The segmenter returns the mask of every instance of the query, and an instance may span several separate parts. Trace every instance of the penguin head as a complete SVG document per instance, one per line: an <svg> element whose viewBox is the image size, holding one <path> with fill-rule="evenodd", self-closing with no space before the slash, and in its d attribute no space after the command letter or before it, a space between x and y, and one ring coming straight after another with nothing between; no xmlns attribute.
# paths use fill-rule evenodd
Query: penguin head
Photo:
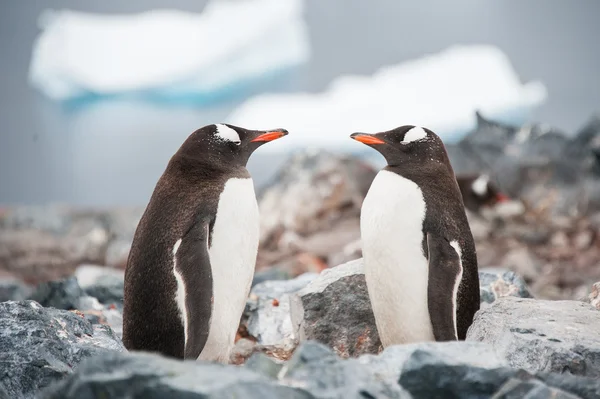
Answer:
<svg viewBox="0 0 600 399"><path fill-rule="evenodd" d="M283 129L263 130L250 130L228 124L213 124L202 127L191 134L181 147L180 152L187 158L200 159L209 161L213 164L219 164L233 166L246 166L249 158L254 151L264 144L282 137L288 134L287 130Z"/></svg>
<svg viewBox="0 0 600 399"><path fill-rule="evenodd" d="M492 206L498 203L509 201L509 197L502 193L496 185L492 182L487 174L481 174L475 177L468 177L464 178L468 184L470 194L480 202L482 206ZM461 187L461 178L456 177L459 184Z"/></svg>
<svg viewBox="0 0 600 399"><path fill-rule="evenodd" d="M449 164L448 156L442 141L436 134L429 129L411 125L404 125L389 131L377 133L354 133L350 135L351 138L373 148L382 154L390 166L411 165L413 166L420 163L433 161Z"/></svg>

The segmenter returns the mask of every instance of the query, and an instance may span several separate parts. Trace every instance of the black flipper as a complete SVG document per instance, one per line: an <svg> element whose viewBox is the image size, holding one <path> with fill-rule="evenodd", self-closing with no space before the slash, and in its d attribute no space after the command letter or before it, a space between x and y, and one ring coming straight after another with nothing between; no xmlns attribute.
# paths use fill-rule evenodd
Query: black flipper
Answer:
<svg viewBox="0 0 600 399"><path fill-rule="evenodd" d="M176 270L182 275L186 291L186 296L185 300L187 313L187 340L184 351L184 359L195 359L199 356L205 345L208 337L212 308L213 287L211 266L208 249L209 225L208 220L198 220L184 236L176 254Z"/></svg>
<svg viewBox="0 0 600 399"><path fill-rule="evenodd" d="M455 315L456 309L453 308L453 295L457 279L462 269L459 255L455 249L451 246L449 241L442 237L434 234L428 233L427 238L429 268L428 283L428 307L434 334L436 341L452 341L457 339L455 324Z"/></svg>

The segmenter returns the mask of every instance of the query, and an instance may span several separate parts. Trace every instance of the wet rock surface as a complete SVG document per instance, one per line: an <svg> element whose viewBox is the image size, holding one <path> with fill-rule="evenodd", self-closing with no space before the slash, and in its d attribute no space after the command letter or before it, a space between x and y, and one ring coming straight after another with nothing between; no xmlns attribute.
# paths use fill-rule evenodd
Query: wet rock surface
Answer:
<svg viewBox="0 0 600 399"><path fill-rule="evenodd" d="M123 351L124 347L108 326L94 326L77 313L49 308L44 308L36 302L27 300L19 302L11 301L0 303L0 376L0 384L11 398L33 398L37 391L71 374L80 362L84 359L106 351Z"/></svg>
<svg viewBox="0 0 600 399"><path fill-rule="evenodd" d="M512 367L519 368L532 372L545 371L587 376L596 378L600 377L600 337L597 332L600 331L600 312L589 304L578 301L551 301L506 297L498 300L491 306L478 312L473 323L468 332L467 340L484 342L493 346L495 351L506 359Z"/></svg>

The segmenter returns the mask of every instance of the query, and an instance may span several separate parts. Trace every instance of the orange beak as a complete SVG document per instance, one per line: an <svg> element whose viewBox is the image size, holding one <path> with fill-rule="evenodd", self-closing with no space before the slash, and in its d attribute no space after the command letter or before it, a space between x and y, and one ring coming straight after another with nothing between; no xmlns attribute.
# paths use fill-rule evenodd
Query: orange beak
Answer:
<svg viewBox="0 0 600 399"><path fill-rule="evenodd" d="M363 133L353 133L350 137L355 140L368 145L379 144L383 144L386 143L382 140L372 135L367 134Z"/></svg>
<svg viewBox="0 0 600 399"><path fill-rule="evenodd" d="M281 129L274 131L270 131L262 134L251 140L251 142L269 142L280 138L288 134L287 130L282 129Z"/></svg>

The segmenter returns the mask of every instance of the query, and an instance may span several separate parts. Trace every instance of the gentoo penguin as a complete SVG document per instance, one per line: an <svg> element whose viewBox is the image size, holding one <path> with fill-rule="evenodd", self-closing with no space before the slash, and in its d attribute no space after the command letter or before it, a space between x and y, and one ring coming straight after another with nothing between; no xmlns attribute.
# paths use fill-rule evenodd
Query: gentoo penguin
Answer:
<svg viewBox="0 0 600 399"><path fill-rule="evenodd" d="M492 182L487 174L475 174L473 175L466 175L456 176L457 181L459 186L465 207L470 211L479 214L481 209L487 207L492 207L499 203L510 200L507 196L501 192L497 186Z"/></svg>
<svg viewBox="0 0 600 399"><path fill-rule="evenodd" d="M257 254L259 231L259 217L253 182L246 166L249 156L263 144L286 135L286 130L255 131L225 124L212 124L199 129L192 133L172 157L159 180L136 230L125 273L123 324L123 341L126 349L157 352L169 357L212 361L226 363L230 354L252 281Z"/></svg>
<svg viewBox="0 0 600 399"><path fill-rule="evenodd" d="M374 179L362 205L360 223L366 282L379 334L384 347L396 344L430 341L464 340L468 329L480 304L478 273L475 247L457 182L441 139L429 129L407 125L388 131L374 134L354 133L350 137L375 149L385 157L387 164Z"/></svg>

